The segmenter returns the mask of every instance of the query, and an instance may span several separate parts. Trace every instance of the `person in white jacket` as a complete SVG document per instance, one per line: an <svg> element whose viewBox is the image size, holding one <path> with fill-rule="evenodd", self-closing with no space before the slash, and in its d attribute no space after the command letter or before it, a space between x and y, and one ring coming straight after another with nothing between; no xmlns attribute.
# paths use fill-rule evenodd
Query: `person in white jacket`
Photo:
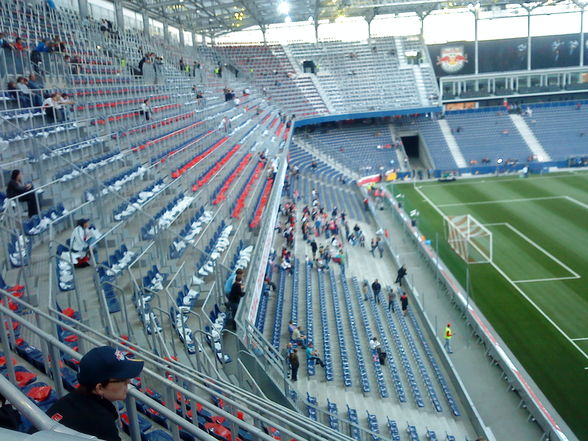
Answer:
<svg viewBox="0 0 588 441"><path fill-rule="evenodd" d="M89 266L90 256L90 245L96 241L97 238L96 229L90 229L89 219L79 219L77 225L74 229L70 238L70 253L72 262L76 268L81 268ZM95 260L98 260L97 250L94 247L93 251Z"/></svg>

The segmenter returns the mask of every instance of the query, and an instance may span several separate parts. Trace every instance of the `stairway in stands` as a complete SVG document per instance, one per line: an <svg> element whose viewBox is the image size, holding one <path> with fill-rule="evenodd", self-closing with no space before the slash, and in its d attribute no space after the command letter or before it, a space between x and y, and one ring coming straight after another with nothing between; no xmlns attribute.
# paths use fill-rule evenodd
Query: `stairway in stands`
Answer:
<svg viewBox="0 0 588 441"><path fill-rule="evenodd" d="M359 425L367 429L377 423L382 434L388 434L388 419L395 422L401 429L397 440L412 439L402 428L412 426L424 436L428 432L434 432L439 439L452 439L445 436L457 436L461 440L471 430L460 414L461 407L456 400L453 388L446 383L447 376L432 353L421 323L411 312L408 316L401 315L398 298L395 303L395 312L389 311L383 293L381 304L376 303L370 289L368 302L364 300L360 288L363 279L352 276L349 268L343 273L337 264L332 263L330 271L317 272L304 264L304 252L308 253L307 245L300 243L295 246L298 259L294 276L279 270L273 274L278 289L275 302L270 298L266 326L266 335L269 341L279 341L279 350L283 349L288 341L287 322L292 318L306 331L312 328L312 339L326 365L325 370L318 366L308 367L303 349L299 349L300 366L296 388L299 400L316 399L316 409L307 410L309 416L340 430L347 430L347 406L357 411ZM376 335L388 357L384 366L379 364L369 347L369 339ZM326 414L328 401L338 409L340 425L334 423ZM366 249L359 250L369 262L372 258ZM281 325L276 325L275 317L281 317ZM426 428L422 422L426 418Z"/></svg>

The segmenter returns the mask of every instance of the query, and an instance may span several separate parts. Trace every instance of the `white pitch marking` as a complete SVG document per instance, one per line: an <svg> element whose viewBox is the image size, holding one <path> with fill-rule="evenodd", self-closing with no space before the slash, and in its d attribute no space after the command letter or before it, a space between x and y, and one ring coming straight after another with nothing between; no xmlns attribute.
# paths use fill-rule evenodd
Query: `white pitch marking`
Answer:
<svg viewBox="0 0 588 441"><path fill-rule="evenodd" d="M586 338L575 338L571 340L578 341L583 341L588 340L588 337L584 337Z"/></svg>
<svg viewBox="0 0 588 441"><path fill-rule="evenodd" d="M499 200L483 201L465 202L455 203L441 204L437 206L441 208L467 205L479 205L501 203L526 202L530 201L545 200L558 199L567 198L567 196L545 196L547 197L525 198L511 199Z"/></svg>
<svg viewBox="0 0 588 441"><path fill-rule="evenodd" d="M588 176L588 174L574 171L570 171L564 174L557 174L534 177L532 179L533 181L537 180L550 179L563 178L563 179L580 176L580 177L584 177ZM485 184L489 182L485 179L478 180L476 179L471 179L465 178L457 182L453 182L450 186L467 185L472 185ZM491 183L514 182L526 182L517 177L518 178L502 179L497 179ZM438 182L423 182L422 187L433 187L438 186Z"/></svg>
<svg viewBox="0 0 588 441"><path fill-rule="evenodd" d="M520 280L516 280L512 282L514 283L526 283L543 282L554 281L569 280L573 280L578 279L581 277L579 276L572 276L568 277L560 277L552 278L536 279Z"/></svg>
<svg viewBox="0 0 588 441"><path fill-rule="evenodd" d="M542 252L554 261L564 268L574 276L574 278L580 278L580 275L573 270L568 266L536 243L510 224L511 223L506 223L506 226L536 248Z"/></svg>
<svg viewBox="0 0 588 441"><path fill-rule="evenodd" d="M588 209L588 204L586 204L577 200L576 199L569 196L565 196L565 198L571 202L576 204L584 208Z"/></svg>
<svg viewBox="0 0 588 441"><path fill-rule="evenodd" d="M489 262L504 278L508 282L518 291L520 295L528 301L550 324L566 339L588 360L588 354L583 350L550 318L529 296L508 277L508 275L493 262ZM445 216L441 209L435 205L421 190L417 189L417 190L426 201L442 216Z"/></svg>

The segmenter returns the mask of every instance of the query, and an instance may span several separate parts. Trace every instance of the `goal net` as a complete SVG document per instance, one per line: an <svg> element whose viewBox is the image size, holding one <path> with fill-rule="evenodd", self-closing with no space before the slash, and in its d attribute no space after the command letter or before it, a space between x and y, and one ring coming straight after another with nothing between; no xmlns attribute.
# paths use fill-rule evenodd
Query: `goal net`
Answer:
<svg viewBox="0 0 588 441"><path fill-rule="evenodd" d="M470 215L460 215L458 216L446 216L445 221L447 228L447 239L449 244L456 254L469 263L488 263L492 262L492 233L475 219Z"/></svg>

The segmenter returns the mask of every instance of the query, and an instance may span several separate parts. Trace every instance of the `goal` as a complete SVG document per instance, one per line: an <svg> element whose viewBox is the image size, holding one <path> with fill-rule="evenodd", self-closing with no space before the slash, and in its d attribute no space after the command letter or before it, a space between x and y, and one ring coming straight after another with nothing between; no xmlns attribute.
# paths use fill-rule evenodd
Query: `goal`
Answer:
<svg viewBox="0 0 588 441"><path fill-rule="evenodd" d="M450 246L456 253L456 254L469 263L488 263L492 262L493 255L492 238L492 233L471 215L459 215L457 216L445 216L447 239Z"/></svg>

